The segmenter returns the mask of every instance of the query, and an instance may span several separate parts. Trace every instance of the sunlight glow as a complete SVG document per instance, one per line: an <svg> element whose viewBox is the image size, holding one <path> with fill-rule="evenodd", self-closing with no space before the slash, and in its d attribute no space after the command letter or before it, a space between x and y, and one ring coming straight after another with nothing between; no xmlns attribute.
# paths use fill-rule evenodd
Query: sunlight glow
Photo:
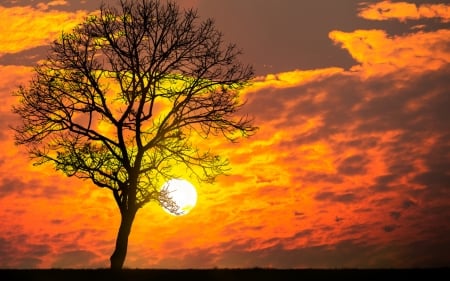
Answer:
<svg viewBox="0 0 450 281"><path fill-rule="evenodd" d="M171 199L177 206L168 206L163 203L163 209L168 213L172 215L179 216L184 215L188 213L195 207L197 200L197 193L195 188L192 184L187 181L183 179L171 179L162 186L162 194L164 194Z"/></svg>

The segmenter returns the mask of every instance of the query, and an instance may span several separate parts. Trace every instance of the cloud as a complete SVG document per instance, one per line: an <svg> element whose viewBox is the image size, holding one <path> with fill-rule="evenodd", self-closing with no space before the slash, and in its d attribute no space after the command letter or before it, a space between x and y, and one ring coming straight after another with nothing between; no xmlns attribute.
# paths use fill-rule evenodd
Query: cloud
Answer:
<svg viewBox="0 0 450 281"><path fill-rule="evenodd" d="M244 90L244 94L248 92L254 92L269 88L274 89L282 89L295 87L312 81L316 81L333 75L339 73L343 71L343 69L338 67L332 67L328 68L319 69L311 70L294 70L292 71L273 74L269 74L265 76L258 77L253 81L252 86Z"/></svg>
<svg viewBox="0 0 450 281"><path fill-rule="evenodd" d="M105 267L113 248L115 229L111 229L111 224L116 222L116 213L112 214L109 210L115 206L110 204L95 206L92 202L102 202L99 196L93 191L86 197L83 190L77 190L77 195L81 200L74 199L66 200L67 196L56 198L31 197L25 193L7 197L1 196L2 209L0 212L3 218L0 223L0 227L3 231L0 235L0 242L7 241L6 243L0 243L0 268L40 268L63 267L92 268ZM86 224L86 220L97 221L102 221L106 223Z"/></svg>
<svg viewBox="0 0 450 281"><path fill-rule="evenodd" d="M450 244L448 237L450 213L449 199L450 133L448 125L450 100L448 95L450 71L449 30L417 31L391 37L384 30L360 30L350 32L332 31L329 37L355 58L358 63L349 69L337 67L309 70L300 69L258 77L242 96L248 101L243 110L255 118L255 125L261 127L257 134L236 144L230 144L211 139L204 145L229 158L231 165L230 175L221 177L213 184L198 183L199 204L185 218L170 217L155 204L147 206L139 212L132 230L126 267L243 267L266 266L291 268L314 267L399 267L445 265L449 255L441 251ZM0 254L12 258L4 267L27 265L32 266L83 267L105 265L112 251L119 218L115 204L109 193L74 179L61 179L50 167L32 168L23 155L12 147L10 133L4 133L0 139L5 148L0 163L2 218L0 228L10 227L10 234L1 236L3 240L12 242L0 249ZM1 93L9 93L14 85L28 76L30 68L0 67L0 72L4 77L0 86ZM15 122L7 113L14 99L6 95L5 103L0 104L2 122ZM26 241L26 251L19 251L21 241ZM25 233L42 233L34 236L18 236ZM15 220L25 222L18 227ZM43 246L51 240L51 248ZM61 193L68 188L71 194Z"/></svg>
<svg viewBox="0 0 450 281"><path fill-rule="evenodd" d="M393 211L391 213L390 211L390 216L396 220L398 220L401 216L401 212Z"/></svg>
<svg viewBox="0 0 450 281"><path fill-rule="evenodd" d="M358 15L364 19L375 20L380 20L380 21L392 19L396 19L400 21L415 20L430 18L436 18L446 22L450 22L450 5L446 4L429 4L427 3L419 4L404 2L381 1L373 4L364 4L364 6L360 7Z"/></svg>
<svg viewBox="0 0 450 281"><path fill-rule="evenodd" d="M12 268L16 269L29 268L36 268L42 265L43 258L51 252L51 247L45 243L36 243L30 242L30 238L29 235L23 233L19 227L15 225L9 225L9 228L4 228L0 237L0 256L3 256L0 260L0 268Z"/></svg>
<svg viewBox="0 0 450 281"><path fill-rule="evenodd" d="M11 111L11 106L17 101L15 97L13 97L13 92L16 91L19 85L27 83L30 78L33 69L32 67L18 66L6 66L0 65L0 74L2 78L0 85L0 92L2 96L2 101L3 101L0 105L0 111L4 114Z"/></svg>
<svg viewBox="0 0 450 281"><path fill-rule="evenodd" d="M67 251L56 255L55 260L52 264L51 268L84 268L89 265L97 258L96 254L90 251L86 250L74 250L70 251Z"/></svg>
<svg viewBox="0 0 450 281"><path fill-rule="evenodd" d="M335 31L330 37L339 42L359 63L347 71L342 69L329 69L310 71L297 70L281 75L269 75L259 78L244 96L247 100L245 111L254 117L261 131L240 147L228 151L234 170L233 174L254 175L258 181L245 176L237 186L242 186L242 191L226 202L239 202L240 216L245 223L252 213L252 226L264 225L263 231L269 236L289 245L289 249L300 249L306 245L319 251L326 243L339 244L346 240L370 243L371 239L387 245L395 245L397 239L403 239L405 244L417 241L428 235L436 239L445 233L446 229L416 233L417 229L435 229L432 225L441 225L450 212L449 206L441 198L448 198L448 167L450 163L448 122L450 101L447 96L449 68L448 31L422 32L391 36L380 30L359 30L352 32ZM252 236L247 245L255 245L252 254L265 248L263 238L240 226L241 238ZM407 258L399 253L392 252L393 258L384 259L380 249L379 260L369 262L370 266L390 264L392 260ZM315 229L309 240L291 239L300 229L307 229L313 225ZM428 219L420 228L414 222L417 216ZM419 258L406 263L396 262L396 266L421 263ZM230 254L237 262L245 263L249 259ZM440 212L425 211L432 206L439 207ZM269 222L263 218L275 216L278 220ZM245 208L247 200L254 203L252 208ZM295 213L302 213L302 220L296 219ZM221 264L230 265L230 260L224 259ZM277 203L283 206L284 212L278 210ZM284 236L275 230L282 227ZM287 209L292 210L293 216L286 214ZM345 219L336 224L336 217ZM403 212L391 211L402 207ZM425 206L418 204L426 198ZM401 219L400 223L388 223ZM337 264L329 261L329 267ZM268 256L275 257L273 251ZM429 258L434 253L426 253ZM442 263L443 258L435 261Z"/></svg>
<svg viewBox="0 0 450 281"><path fill-rule="evenodd" d="M347 157L339 163L338 171L340 174L349 175L362 174L366 172L365 165L371 160L367 159L364 155L354 155Z"/></svg>
<svg viewBox="0 0 450 281"><path fill-rule="evenodd" d="M387 225L383 227L383 230L386 232L390 232L394 231L397 227L396 225Z"/></svg>
<svg viewBox="0 0 450 281"><path fill-rule="evenodd" d="M403 69L407 69L408 73L421 73L425 70L438 70L446 65L450 62L450 30L446 29L442 29L431 32L417 32L404 35L390 36L383 30L357 30L350 32L345 32L336 30L329 33L329 37L343 48L349 51L350 54L359 64L351 68L352 71L358 71L364 78L372 76L377 76L381 77L398 71Z"/></svg>
<svg viewBox="0 0 450 281"><path fill-rule="evenodd" d="M60 6L67 6L68 4L68 2L64 0L53 0L47 3L38 3L37 6L40 10L47 10L51 7Z"/></svg>
<svg viewBox="0 0 450 281"><path fill-rule="evenodd" d="M430 254L437 252L436 243L430 243L424 240L413 243L403 243L397 242L390 245L362 243L356 240L344 240L332 245L325 245L307 246L287 249L280 243L268 248L252 251L244 251L239 244L229 243L235 246L217 255L212 248L198 251L194 251L181 258L176 256L162 260L154 265L157 268L166 268L176 264L181 268L189 268L198 264L204 265L205 268L211 268L217 265L226 268L252 268L267 265L266 267L282 269L290 269L294 268L301 269L355 268L359 269L370 268L408 268L411 260L404 257L416 257L413 267L424 268L428 267L445 266L447 257L443 251L436 255Z"/></svg>
<svg viewBox="0 0 450 281"><path fill-rule="evenodd" d="M0 196L3 197L7 196L7 195L20 193L23 187L24 186L25 186L24 182L20 179L16 178L9 178L5 176L4 179L2 176L2 180L0 186Z"/></svg>
<svg viewBox="0 0 450 281"><path fill-rule="evenodd" d="M404 200L402 204L402 206L404 209L408 209L409 208L416 205L417 204L410 200Z"/></svg>
<svg viewBox="0 0 450 281"><path fill-rule="evenodd" d="M357 199L354 193L350 192L346 192L341 194L336 194L333 192L319 192L315 195L314 199L321 201L326 201L324 200L345 203L352 203L356 201L357 201Z"/></svg>
<svg viewBox="0 0 450 281"><path fill-rule="evenodd" d="M49 44L63 31L69 31L84 20L87 15L87 11L66 12L54 10L48 10L48 6L35 8L28 6L19 7L21 6L7 8L0 5L0 32L3 36L3 40L0 43L0 56L10 53L15 53L40 46Z"/></svg>
<svg viewBox="0 0 450 281"><path fill-rule="evenodd" d="M5 66L29 66L33 67L37 65L39 61L45 59L48 50L48 46L40 46L29 49L15 53L7 53L0 57L0 65Z"/></svg>

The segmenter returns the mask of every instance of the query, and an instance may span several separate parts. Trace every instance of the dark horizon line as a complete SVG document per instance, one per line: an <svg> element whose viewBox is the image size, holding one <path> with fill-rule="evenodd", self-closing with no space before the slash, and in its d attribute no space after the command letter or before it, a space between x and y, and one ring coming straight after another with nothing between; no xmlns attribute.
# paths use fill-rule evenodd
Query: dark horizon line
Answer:
<svg viewBox="0 0 450 281"><path fill-rule="evenodd" d="M220 270L226 271L228 270L232 271L246 270L289 271L289 270L296 271L325 271L332 270L343 271L347 270L366 271L377 270L375 271L392 270L398 271L407 270L433 270L437 269L450 270L450 266L429 266L419 267L417 266L405 267L338 267L320 268L322 267L293 268L261 267L256 266L254 267L225 267L191 268L137 268L125 267L120 270L128 271L126 270L134 271L185 271L197 271ZM87 268L78 268L74 267L60 268L57 267L53 268L0 268L0 271L39 271L82 271L111 270L109 267Z"/></svg>

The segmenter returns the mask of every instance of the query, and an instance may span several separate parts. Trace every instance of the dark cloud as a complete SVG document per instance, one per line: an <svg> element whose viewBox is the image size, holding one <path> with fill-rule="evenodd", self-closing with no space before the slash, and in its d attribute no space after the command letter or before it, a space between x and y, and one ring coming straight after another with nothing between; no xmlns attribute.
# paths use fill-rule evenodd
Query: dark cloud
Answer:
<svg viewBox="0 0 450 281"><path fill-rule="evenodd" d="M10 225L9 230L3 230L0 234L0 268L35 268L41 266L43 258L51 252L51 248L47 243L38 244L30 242L32 240L30 235L18 231L21 227Z"/></svg>
<svg viewBox="0 0 450 281"><path fill-rule="evenodd" d="M181 257L179 253L175 253L160 260L156 265L157 268L211 268L218 267L217 258L217 252L213 249L194 249ZM124 266L129 267L133 267L135 264L137 268L138 267L143 264L147 264L151 257L146 257L133 260L129 259Z"/></svg>
<svg viewBox="0 0 450 281"><path fill-rule="evenodd" d="M45 244L31 244L27 246L31 249L28 252L31 257L41 257L46 255L50 252L51 248L49 245Z"/></svg>
<svg viewBox="0 0 450 281"><path fill-rule="evenodd" d="M292 239L296 240L295 239L307 237L311 236L314 232L312 229L305 229L303 230L302 230L296 233L292 238Z"/></svg>
<svg viewBox="0 0 450 281"><path fill-rule="evenodd" d="M10 268L19 269L32 269L37 268L41 265L42 261L40 258L28 257L20 257L16 259L14 265Z"/></svg>
<svg viewBox="0 0 450 281"><path fill-rule="evenodd" d="M394 187L393 188L390 184L398 179L399 175L390 174L384 175L376 177L376 183L372 186L369 188L375 192L385 192L392 191Z"/></svg>
<svg viewBox="0 0 450 281"><path fill-rule="evenodd" d="M84 268L91 265L98 257L94 252L86 250L72 250L74 251L69 251L57 254L55 260L52 264L52 268Z"/></svg>
<svg viewBox="0 0 450 281"><path fill-rule="evenodd" d="M20 179L13 177L14 178L3 177L1 178L0 191L0 197L4 197L13 194L19 194L23 191L23 187L26 186L25 182Z"/></svg>
<svg viewBox="0 0 450 281"><path fill-rule="evenodd" d="M64 223L64 220L62 219L52 219L50 222L53 224L59 225Z"/></svg>
<svg viewBox="0 0 450 281"><path fill-rule="evenodd" d="M428 170L420 173L415 176L412 181L424 187L427 192L421 197L425 200L429 200L435 198L450 197L450 134L449 130L443 131L447 134L443 134L435 140L428 152L425 154L423 159Z"/></svg>
<svg viewBox="0 0 450 281"><path fill-rule="evenodd" d="M412 179L411 184L416 183L424 186L429 185L437 187L429 196L438 196L438 192L444 192L446 187L445 183L449 182L448 169L450 163L448 134L441 134L448 131L449 112L442 109L450 106L444 84L448 86L449 67L417 77L400 88L396 87L397 74L390 77L384 77L384 83L374 79L363 83L355 79L347 78L343 79L337 75L319 82L288 89L280 89L276 91L268 90L249 95L248 111L260 122L270 121L281 130L290 130L294 126L306 121L315 116L323 116L323 125L304 133L293 134L291 138L280 143L280 148L294 149L300 145L326 140L356 124L361 124L349 133L355 136L353 140L329 142L334 150L338 152L353 149L364 151L370 149L385 150L384 162L387 166L387 173L376 175L376 182L369 188L374 192L385 192L407 190L409 185L399 185L400 179L407 177ZM321 182L340 183L344 182L343 175L363 175L367 170L367 166L371 160L363 154L357 154L337 162L338 174L323 173L314 171L295 175L302 182ZM380 133L398 130L398 135L389 142L381 143L380 137L366 136L366 134ZM430 135L441 135L433 145L432 151L424 155L423 146ZM417 174L416 162L419 158L425 160L428 171ZM316 94L327 91L327 97L319 103L313 101ZM414 103L421 105L414 111L408 111L405 105ZM363 99L368 92L374 94L375 98L367 102ZM356 105L358 109L351 111Z"/></svg>
<svg viewBox="0 0 450 281"><path fill-rule="evenodd" d="M339 194L334 197L334 201L344 203L351 203L355 201L357 199L354 193L345 193L343 194Z"/></svg>
<svg viewBox="0 0 450 281"><path fill-rule="evenodd" d="M33 66L37 65L38 61L45 59L49 50L49 46L39 46L19 52L11 54L5 54L2 56L0 56L0 65L16 65L29 66Z"/></svg>
<svg viewBox="0 0 450 281"><path fill-rule="evenodd" d="M367 233L367 231L371 229L371 226L367 223L355 223L346 226L342 228L341 232L338 234L342 237L359 237L364 234L362 233Z"/></svg>
<svg viewBox="0 0 450 281"><path fill-rule="evenodd" d="M373 209L371 208L358 208L354 210L354 213L368 213L373 211Z"/></svg>
<svg viewBox="0 0 450 281"><path fill-rule="evenodd" d="M413 206L414 206L418 205L416 203L412 201L407 199L408 200L404 200L402 203L402 208L407 209Z"/></svg>
<svg viewBox="0 0 450 281"><path fill-rule="evenodd" d="M355 117L367 121L360 124L358 132L366 132L383 131L399 129L406 130L408 135L402 136L410 141L412 136L420 137L423 135L414 133L430 132L438 130L448 130L447 122L450 118L450 112L446 109L450 102L450 98L447 92L445 85L449 85L448 77L450 74L450 67L446 66L436 71L427 72L410 80L408 85L402 85L398 86L399 75L409 75L401 71L397 74L388 76L365 83L366 91L376 94L370 101L362 103L360 108L355 112ZM421 103L415 110L408 109L407 105L413 103Z"/></svg>
<svg viewBox="0 0 450 281"><path fill-rule="evenodd" d="M334 195L334 193L332 192L320 192L316 194L315 199L320 201L323 200L327 200L331 199Z"/></svg>
<svg viewBox="0 0 450 281"><path fill-rule="evenodd" d="M314 198L319 201L325 201L323 200L329 201L343 203L350 203L354 202L357 198L355 194L350 192L347 193L337 194L333 192L318 192L315 196Z"/></svg>
<svg viewBox="0 0 450 281"><path fill-rule="evenodd" d="M93 11L98 9L100 2L94 1L67 0L65 0L66 4L62 5L54 5L48 6L48 9L55 10L66 11L70 12L74 10L84 10ZM30 6L36 8L44 8L43 5L47 5L53 1L46 0L48 1L20 0L3 0L1 6L9 8L11 7L24 6Z"/></svg>
<svg viewBox="0 0 450 281"><path fill-rule="evenodd" d="M449 171L441 171L437 171L425 172L418 175L414 178L414 181L426 187L431 188L448 188L450 184L450 175L446 173Z"/></svg>
<svg viewBox="0 0 450 281"><path fill-rule="evenodd" d="M322 182L326 183L335 184L341 183L343 182L343 178L341 175L335 174L324 173L320 172L311 171L306 174L299 176L294 176L301 182L313 182L317 183Z"/></svg>
<svg viewBox="0 0 450 281"><path fill-rule="evenodd" d="M331 135L341 132L357 121L358 127L352 132L362 137L345 144L347 148L350 144L356 148L370 148L379 145L376 138L370 137L364 137L363 133L382 132L394 130L403 130L405 133L398 135L398 142L392 143L392 147L386 147L397 154L408 151L412 152L406 147L400 147L404 140L408 142L415 141L420 142L425 136L424 132L428 133L448 130L447 122L450 118L450 113L446 109L450 102L445 85L450 85L447 78L450 74L450 66L440 70L427 73L399 89L396 85L399 74L362 82L356 78L336 76L290 89L266 90L248 95L248 103L245 109L260 122L280 120L277 125L279 129L289 129L294 124L304 122L317 115L323 116L324 124L311 132L297 135L295 143L297 145L318 140L328 139ZM423 98L424 100L416 111L409 111L405 108L407 104L420 102ZM321 102L314 102L316 94L327 91L327 97ZM367 93L375 96L366 102ZM356 106L358 106L358 110L350 110ZM285 120L280 118L286 116ZM400 164L396 162L392 164Z"/></svg>
<svg viewBox="0 0 450 281"><path fill-rule="evenodd" d="M383 230L386 232L390 232L394 231L397 227L396 225L387 225L383 227Z"/></svg>
<svg viewBox="0 0 450 281"><path fill-rule="evenodd" d="M255 118L255 123L259 123L261 124L267 121L275 121L285 114L287 106L286 103L289 98L289 93L284 93L276 98L273 97L277 91L273 90L263 90L256 93L252 93L247 96L248 102L244 109L244 113L249 114Z"/></svg>
<svg viewBox="0 0 450 281"><path fill-rule="evenodd" d="M294 214L295 217L299 219L303 218L305 215L305 213L297 211L295 211Z"/></svg>
<svg viewBox="0 0 450 281"><path fill-rule="evenodd" d="M344 149L349 147L353 147L365 150L367 149L376 147L379 143L379 139L375 137L367 136L361 136L360 138L347 141L343 141L338 144L341 151L342 147Z"/></svg>
<svg viewBox="0 0 450 281"><path fill-rule="evenodd" d="M13 196L28 196L32 198L41 198L50 199L68 195L76 192L76 189L72 189L66 186L62 186L55 182L54 185L48 185L48 183L44 183L37 179L33 179L28 181L24 181L16 176L11 176L3 175L0 179L0 197Z"/></svg>
<svg viewBox="0 0 450 281"><path fill-rule="evenodd" d="M0 261L0 267L6 268L15 266L11 259L14 258L15 252L13 245L8 239L4 237L0 237L0 255L2 258Z"/></svg>
<svg viewBox="0 0 450 281"><path fill-rule="evenodd" d="M337 223L343 220L344 220L344 218L337 216L335 218L335 222L337 222Z"/></svg>
<svg viewBox="0 0 450 281"><path fill-rule="evenodd" d="M371 200L371 202L370 203L374 205L376 207L382 207L386 206L386 205L391 203L394 199L391 197L382 197L382 198Z"/></svg>
<svg viewBox="0 0 450 281"><path fill-rule="evenodd" d="M339 163L338 170L340 174L348 175L363 174L366 172L366 166L369 161L366 156L362 155L354 155L345 159Z"/></svg>
<svg viewBox="0 0 450 281"><path fill-rule="evenodd" d="M79 229L72 231L62 231L55 233L49 234L44 238L50 240L55 243L60 244L63 250L67 251L79 248L80 246L78 243L84 239L88 239L92 237L98 237L105 233L101 231L93 229Z"/></svg>
<svg viewBox="0 0 450 281"><path fill-rule="evenodd" d="M347 181L346 176L365 175L372 160L369 155L371 150L381 152L384 169L370 175L374 181L361 193L337 191L332 187L315 193L314 198L319 201L328 202L354 202L368 199L367 207L353 210L353 214L366 213L378 213L380 209L388 218L398 221L401 217L402 226L378 221L376 226L390 236L397 237L407 230L411 234L401 238L411 244L380 246L376 262L365 256L367 264L406 266L412 265L433 266L437 264L448 264L448 255L438 251L436 244L445 246L449 239L441 235L448 232L447 228L440 226L449 216L450 205L443 203L449 197L450 137L449 139L450 104L448 92L450 68L446 67L408 79L406 84L398 84L399 76L408 74L399 73L384 77L361 82L350 77L344 79L338 75L320 81L288 89L266 90L250 96L248 106L258 105L250 112L262 121L272 120L280 130L291 130L294 126L320 115L324 123L305 133L292 134L289 140L284 140L279 147L293 149L302 145L325 140L337 154L350 150L360 152L336 160L337 174L313 171L295 175L298 181L314 184L333 182L344 185ZM338 237L363 237L371 229L376 230L368 223L345 225L349 220L344 220ZM326 98L314 103L316 95L323 92L327 93ZM341 141L333 136L345 132L350 137ZM382 137L390 132L397 132L386 140ZM410 257L406 253L412 256L422 255L412 260L400 262ZM430 241L420 240L420 234L429 237ZM413 230L421 231L417 238L413 237ZM389 250L390 256L382 255L391 247L398 250ZM418 249L409 249L415 243L419 244ZM365 197L375 194L382 195L375 198ZM304 264L318 265L312 260ZM400 207L402 211L392 211L388 211ZM374 97L366 100L367 94ZM378 252L371 247L370 252ZM333 266L337 263L325 263ZM268 115L264 114L269 107Z"/></svg>
<svg viewBox="0 0 450 281"><path fill-rule="evenodd" d="M413 242L407 241L400 241L380 244L360 241L355 239L346 239L331 245L324 244L312 246L293 247L286 248L282 243L277 243L270 247L249 252L240 246L235 246L219 253L212 249L203 252L204 256L193 252L181 260L174 259L170 262L178 261L174 264L191 260L204 261L200 264L209 264L213 262L220 267L231 268L256 267L267 264L274 268L397 268L422 268L448 266L449 253L443 250L450 245L447 239L435 241L418 240ZM209 260L203 257L208 256Z"/></svg>
<svg viewBox="0 0 450 281"><path fill-rule="evenodd" d="M398 220L400 217L401 216L401 212L395 211L391 211L389 214L393 219Z"/></svg>
<svg viewBox="0 0 450 281"><path fill-rule="evenodd" d="M288 249L280 243L260 250L248 251L237 245L220 252L213 249L192 252L182 258L173 257L162 261L155 267L166 267L172 264L177 264L181 267L196 264L210 265L227 268L250 268L268 264L275 268L373 268L409 268L408 264L413 264L413 267L423 268L441 266L448 266L449 253L441 250L448 247L448 241L436 241L430 244L426 241L385 243L386 244L364 243L350 239L341 241L332 245L321 244L321 245L292 248Z"/></svg>
<svg viewBox="0 0 450 281"><path fill-rule="evenodd" d="M395 161L389 167L389 172L392 174L406 174L410 173L414 171L414 167L411 163L407 163L398 161L399 162Z"/></svg>

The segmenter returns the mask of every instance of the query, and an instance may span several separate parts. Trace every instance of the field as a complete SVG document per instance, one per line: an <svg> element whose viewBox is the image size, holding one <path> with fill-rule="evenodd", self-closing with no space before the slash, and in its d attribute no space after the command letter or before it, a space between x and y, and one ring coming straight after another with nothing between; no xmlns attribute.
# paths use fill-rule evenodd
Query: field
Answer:
<svg viewBox="0 0 450 281"><path fill-rule="evenodd" d="M180 270L164 269L126 269L119 271L112 271L108 269L6 269L0 270L0 279L11 281L15 280L20 281L32 280L35 281L68 281L75 280L79 281L102 280L106 280L111 281L116 280L133 281L156 280L179 280L181 281L192 280L230 281L235 280L264 281L303 280L419 280L450 280L450 268L422 269L318 269L267 269L256 268L252 269L184 269Z"/></svg>

